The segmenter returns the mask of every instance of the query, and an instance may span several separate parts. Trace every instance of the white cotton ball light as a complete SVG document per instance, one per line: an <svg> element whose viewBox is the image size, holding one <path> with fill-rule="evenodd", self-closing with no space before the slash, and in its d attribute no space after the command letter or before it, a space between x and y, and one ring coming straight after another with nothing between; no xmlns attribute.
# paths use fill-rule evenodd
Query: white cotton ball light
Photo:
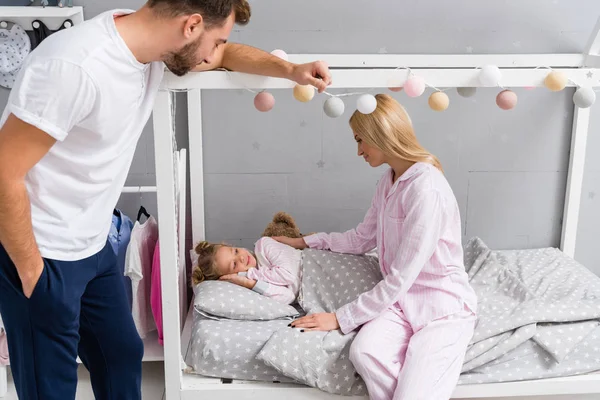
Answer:
<svg viewBox="0 0 600 400"><path fill-rule="evenodd" d="M271 110L274 106L275 100L272 94L264 91L257 94L254 99L254 105L257 110L263 112L267 112Z"/></svg>
<svg viewBox="0 0 600 400"><path fill-rule="evenodd" d="M484 86L492 87L498 85L502 77L501 71L497 66L491 65L485 65L481 70L479 75L479 79L480 83Z"/></svg>
<svg viewBox="0 0 600 400"><path fill-rule="evenodd" d="M580 108L589 108L595 103L596 99L596 95L593 89L586 87L582 87L577 89L573 97L573 101L576 106Z"/></svg>
<svg viewBox="0 0 600 400"><path fill-rule="evenodd" d="M293 94L296 100L300 101L301 102L309 102L314 97L315 93L315 89L313 86L309 85L301 85L297 84L294 88L293 90Z"/></svg>
<svg viewBox="0 0 600 400"><path fill-rule="evenodd" d="M280 49L276 49L271 52L271 54L280 58L286 61L288 61L288 56L286 52Z"/></svg>
<svg viewBox="0 0 600 400"><path fill-rule="evenodd" d="M461 97L468 98L473 97L476 93L477 89L474 87L459 87L457 88L457 92Z"/></svg>
<svg viewBox="0 0 600 400"><path fill-rule="evenodd" d="M426 85L425 81L422 77L418 76L412 76L405 82L404 86L404 90L406 94L410 97L416 97L420 96L424 93Z"/></svg>
<svg viewBox="0 0 600 400"><path fill-rule="evenodd" d="M323 108L326 115L331 118L335 118L339 117L344 114L345 109L345 105L343 101L338 97L331 97L325 101Z"/></svg>
<svg viewBox="0 0 600 400"><path fill-rule="evenodd" d="M377 102L376 98L372 95L368 94L362 94L357 100L357 110L363 114L370 114L376 110L377 106Z"/></svg>

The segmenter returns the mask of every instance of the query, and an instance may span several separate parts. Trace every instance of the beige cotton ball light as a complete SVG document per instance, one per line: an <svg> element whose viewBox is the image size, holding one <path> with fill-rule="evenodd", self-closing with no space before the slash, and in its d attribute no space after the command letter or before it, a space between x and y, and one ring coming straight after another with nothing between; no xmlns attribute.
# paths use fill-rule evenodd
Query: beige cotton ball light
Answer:
<svg viewBox="0 0 600 400"><path fill-rule="evenodd" d="M448 95L443 92L439 91L433 93L429 98L428 102L431 109L435 111L445 111L449 106L450 101Z"/></svg>
<svg viewBox="0 0 600 400"><path fill-rule="evenodd" d="M309 85L302 85L298 84L294 87L293 92L293 94L296 100L300 101L301 102L309 102L314 97L315 93L315 89L313 86Z"/></svg>
<svg viewBox="0 0 600 400"><path fill-rule="evenodd" d="M547 88L552 91L559 91L563 90L566 86L568 82L568 78L566 74L560 71L551 71L546 77L544 83Z"/></svg>

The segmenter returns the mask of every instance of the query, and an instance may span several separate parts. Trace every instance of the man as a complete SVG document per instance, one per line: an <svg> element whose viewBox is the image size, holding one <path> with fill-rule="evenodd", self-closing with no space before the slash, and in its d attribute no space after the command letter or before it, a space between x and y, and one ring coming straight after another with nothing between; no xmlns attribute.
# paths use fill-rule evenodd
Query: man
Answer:
<svg viewBox="0 0 600 400"><path fill-rule="evenodd" d="M43 41L28 57L19 73L0 123L0 310L7 330L13 377L19 397L28 400L74 399L77 381L76 356L80 356L90 373L96 399L139 399L143 344L135 328L114 253L107 242L112 213L127 175L139 137L150 116L165 66L179 77L192 70L226 69L290 79L302 84L312 84L322 92L330 82L330 73L322 61L296 66L252 47L226 43L234 23L246 24L251 16L247 0L151 0L135 13L125 10L109 11L70 29L58 32Z"/></svg>

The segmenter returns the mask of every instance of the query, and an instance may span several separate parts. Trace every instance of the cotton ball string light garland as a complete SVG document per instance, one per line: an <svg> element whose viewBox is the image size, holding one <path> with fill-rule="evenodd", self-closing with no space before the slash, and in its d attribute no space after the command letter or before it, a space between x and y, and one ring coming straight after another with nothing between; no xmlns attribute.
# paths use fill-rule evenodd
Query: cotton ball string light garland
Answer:
<svg viewBox="0 0 600 400"><path fill-rule="evenodd" d="M357 100L357 110L363 114L370 114L376 110L377 106L377 102L376 98L372 95L368 94L362 94Z"/></svg>
<svg viewBox="0 0 600 400"><path fill-rule="evenodd" d="M558 71L551 71L546 77L544 81L545 86L552 91L559 91L563 90L566 86L568 82L568 78L564 72Z"/></svg>
<svg viewBox="0 0 600 400"><path fill-rule="evenodd" d="M267 112L271 110L274 106L275 100L272 94L265 91L262 91L255 96L254 101L254 105L257 110L263 112Z"/></svg>
<svg viewBox="0 0 600 400"><path fill-rule="evenodd" d="M286 61L288 61L288 56L286 52L280 49L276 49L271 52L271 54L280 58Z"/></svg>
<svg viewBox="0 0 600 400"><path fill-rule="evenodd" d="M509 110L513 109L516 105L518 99L516 93L510 90L503 90L498 94L496 98L496 102L499 107L504 110Z"/></svg>
<svg viewBox="0 0 600 400"><path fill-rule="evenodd" d="M428 102L431 109L435 111L445 111L449 106L449 98L447 94L443 92L439 91L433 93L429 98Z"/></svg>
<svg viewBox="0 0 600 400"><path fill-rule="evenodd" d="M596 95L593 89L586 87L581 87L576 90L573 97L573 101L576 106L580 108L589 108L595 103L596 99Z"/></svg>
<svg viewBox="0 0 600 400"><path fill-rule="evenodd" d="M313 86L309 85L302 85L298 84L294 87L293 91L293 95L295 99L301 102L309 102L314 97L315 93L315 89Z"/></svg>
<svg viewBox="0 0 600 400"><path fill-rule="evenodd" d="M410 97L416 97L420 96L424 93L426 85L425 81L422 77L418 76L413 76L408 79L404 85L404 90L406 94Z"/></svg>
<svg viewBox="0 0 600 400"><path fill-rule="evenodd" d="M479 76L479 80L482 85L490 87L497 86L502 77L501 71L497 66L491 65L485 65L481 70Z"/></svg>
<svg viewBox="0 0 600 400"><path fill-rule="evenodd" d="M344 114L345 109L345 105L343 101L338 97L331 97L325 101L323 108L326 115L331 118L336 118Z"/></svg>
<svg viewBox="0 0 600 400"><path fill-rule="evenodd" d="M475 87L459 87L457 88L457 92L461 97L468 98L469 98L475 95L477 90Z"/></svg>

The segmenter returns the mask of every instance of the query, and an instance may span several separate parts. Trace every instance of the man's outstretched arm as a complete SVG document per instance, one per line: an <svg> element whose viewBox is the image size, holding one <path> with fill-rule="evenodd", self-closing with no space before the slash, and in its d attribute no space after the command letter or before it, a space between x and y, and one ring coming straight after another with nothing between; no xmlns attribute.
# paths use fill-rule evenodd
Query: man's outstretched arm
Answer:
<svg viewBox="0 0 600 400"><path fill-rule="evenodd" d="M258 75L289 79L303 85L309 84L317 88L322 93L331 83L331 75L328 67L324 61L316 61L304 64L297 64L291 63L269 53L254 47L246 45L233 43L227 43L222 45L216 50L211 63L203 63L197 66L193 71L206 71L220 68L224 68L228 70Z"/></svg>

